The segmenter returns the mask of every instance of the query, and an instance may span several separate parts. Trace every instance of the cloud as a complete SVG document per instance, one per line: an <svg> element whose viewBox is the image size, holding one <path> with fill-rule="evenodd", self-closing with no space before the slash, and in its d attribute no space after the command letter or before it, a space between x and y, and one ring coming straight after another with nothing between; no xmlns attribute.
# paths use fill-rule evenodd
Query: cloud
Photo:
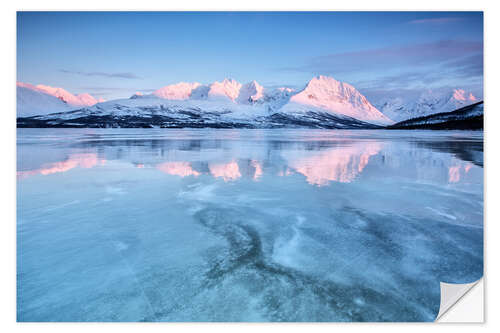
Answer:
<svg viewBox="0 0 500 333"><path fill-rule="evenodd" d="M73 71L64 69L60 69L60 72L85 76L98 76L112 78L133 79L140 79L142 78L133 73L128 72L118 73L96 72L89 72Z"/></svg>
<svg viewBox="0 0 500 333"><path fill-rule="evenodd" d="M425 89L396 89L398 88L393 89L384 87L380 87L377 88L360 89L360 91L370 102L376 106L380 103L387 101L387 99L399 97L408 100L413 100L420 96Z"/></svg>
<svg viewBox="0 0 500 333"><path fill-rule="evenodd" d="M454 71L454 74L460 77L464 77L483 76L483 53L479 53L460 58L451 60L445 63L444 65Z"/></svg>
<svg viewBox="0 0 500 333"><path fill-rule="evenodd" d="M285 83L281 83L273 81L265 81L267 82L262 82L262 85L267 89L271 90L279 88L288 88L296 90L301 88L304 85L296 85Z"/></svg>
<svg viewBox="0 0 500 333"><path fill-rule="evenodd" d="M476 54L482 54L483 50L483 42L446 40L428 43L389 47L352 52L348 52L338 53L315 57L310 59L303 65L292 67L281 68L281 70L293 71L310 72L314 74L331 74L336 75L340 73L366 73L372 71L377 71L395 69L403 67L415 67L435 64Z"/></svg>
<svg viewBox="0 0 500 333"><path fill-rule="evenodd" d="M455 22L464 20L462 19L464 18L454 17L442 17L438 18L431 18L414 20L407 22L410 24L443 24Z"/></svg>
<svg viewBox="0 0 500 333"><path fill-rule="evenodd" d="M85 87L80 87L80 89L85 90L107 91L128 91L132 89L133 90L138 90L142 92L152 92L156 90L157 89L147 88L143 89L137 88L117 87L112 87L92 86L87 86Z"/></svg>
<svg viewBox="0 0 500 333"><path fill-rule="evenodd" d="M460 84L475 84L480 83L482 86L483 70L483 54L477 54L475 55L467 56L442 62L435 68L429 70L411 71L401 71L394 74L371 77L366 80L360 80L356 82L356 86L360 88L377 88L384 87L388 89L414 88L416 87L420 88L439 85L440 83L453 81L460 82Z"/></svg>
<svg viewBox="0 0 500 333"><path fill-rule="evenodd" d="M100 97L104 97L109 100L113 99L122 98L128 98L133 94L138 91L147 94L152 92L157 89L145 88L143 89L135 87L129 88L125 87L95 86L83 86L78 89L85 91L88 91L91 95Z"/></svg>

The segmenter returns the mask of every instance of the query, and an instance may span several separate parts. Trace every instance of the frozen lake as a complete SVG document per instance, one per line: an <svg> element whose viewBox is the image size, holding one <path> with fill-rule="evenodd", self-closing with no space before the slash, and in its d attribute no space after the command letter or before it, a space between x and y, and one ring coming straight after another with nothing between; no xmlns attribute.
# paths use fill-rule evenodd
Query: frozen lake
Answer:
<svg viewBox="0 0 500 333"><path fill-rule="evenodd" d="M469 283L483 276L483 133L456 131L234 130L74 129L19 129L17 141L17 315L19 321L433 321L439 311L440 295L439 282Z"/></svg>

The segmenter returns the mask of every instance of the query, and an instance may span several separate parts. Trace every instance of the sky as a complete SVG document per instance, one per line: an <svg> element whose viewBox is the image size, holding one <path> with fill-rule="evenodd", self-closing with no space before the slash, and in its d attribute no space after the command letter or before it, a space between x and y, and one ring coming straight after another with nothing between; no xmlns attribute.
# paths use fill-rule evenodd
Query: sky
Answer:
<svg viewBox="0 0 500 333"><path fill-rule="evenodd" d="M266 87L285 86L301 88L315 75L327 75L351 84L373 101L386 98L415 96L427 89L463 88L482 98L483 80L483 12L17 12L17 81L61 87L73 93L88 93L107 100L129 97L136 92L148 93L169 84L180 82L198 82L206 84L231 78L243 83L255 80Z"/></svg>

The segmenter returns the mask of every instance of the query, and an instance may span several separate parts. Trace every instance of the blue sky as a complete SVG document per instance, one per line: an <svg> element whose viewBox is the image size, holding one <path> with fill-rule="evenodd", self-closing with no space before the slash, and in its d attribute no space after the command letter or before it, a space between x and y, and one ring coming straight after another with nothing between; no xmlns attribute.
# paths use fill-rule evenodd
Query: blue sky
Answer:
<svg viewBox="0 0 500 333"><path fill-rule="evenodd" d="M208 83L230 77L244 83L254 79L265 86L286 85L300 87L317 74L329 75L352 84L370 99L377 99L383 96L403 96L416 94L428 88L462 87L482 96L483 74L483 14L479 12L234 12L17 12L17 81L63 87L73 93L88 92L98 97L109 99L128 97L136 91L147 92L178 81L193 81Z"/></svg>

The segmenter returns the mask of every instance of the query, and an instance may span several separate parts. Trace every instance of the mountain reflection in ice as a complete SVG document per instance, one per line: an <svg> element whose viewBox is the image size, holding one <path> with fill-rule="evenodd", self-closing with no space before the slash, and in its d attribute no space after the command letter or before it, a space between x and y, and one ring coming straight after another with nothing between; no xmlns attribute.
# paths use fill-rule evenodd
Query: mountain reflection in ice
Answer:
<svg viewBox="0 0 500 333"><path fill-rule="evenodd" d="M381 149L382 144L375 142L358 142L321 151L284 151L282 155L288 162L290 169L305 176L308 183L314 185L326 185L330 181L334 181L347 183L353 181L357 175L361 173L367 164L371 156L376 155Z"/></svg>
<svg viewBox="0 0 500 333"><path fill-rule="evenodd" d="M451 166L449 168L449 177L448 181L451 183L455 183L459 182L462 178L466 176L466 175L473 166L472 164L467 162L463 163L464 162L458 162L457 165Z"/></svg>
<svg viewBox="0 0 500 333"><path fill-rule="evenodd" d="M479 132L275 130L106 130L18 129L18 321L428 321L434 320L439 308L439 282L464 283L481 278L483 266L483 138Z"/></svg>
<svg viewBox="0 0 500 333"><path fill-rule="evenodd" d="M53 174L54 173L65 172L77 167L86 168L91 168L97 165L105 163L105 159L99 159L96 153L80 153L78 154L70 154L67 159L57 162L48 164L37 169L20 171L17 172L18 177L26 177L38 174L45 175Z"/></svg>
<svg viewBox="0 0 500 333"><path fill-rule="evenodd" d="M179 177L192 176L190 175L197 176L201 174L195 170L194 171L189 162L164 162L166 163L161 163L155 166L157 169L167 174L181 176ZM137 164L137 167L144 168L144 164Z"/></svg>
<svg viewBox="0 0 500 333"><path fill-rule="evenodd" d="M214 177L218 178L219 177L223 178L226 181L231 180L235 180L241 177L241 174L239 170L239 166L237 162L233 161L232 161L228 163L216 164L210 164L209 166L210 174Z"/></svg>

